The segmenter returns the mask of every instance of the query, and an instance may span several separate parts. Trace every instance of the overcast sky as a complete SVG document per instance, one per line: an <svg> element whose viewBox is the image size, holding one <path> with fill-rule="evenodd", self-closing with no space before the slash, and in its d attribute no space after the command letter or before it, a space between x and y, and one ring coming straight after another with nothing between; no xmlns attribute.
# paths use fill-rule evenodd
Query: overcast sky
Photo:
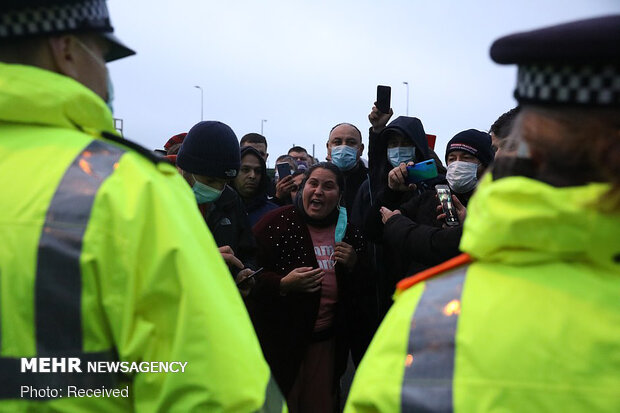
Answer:
<svg viewBox="0 0 620 413"><path fill-rule="evenodd" d="M487 130L497 117L515 105L512 95L516 76L515 67L495 65L489 58L489 48L494 40L504 35L562 22L620 12L620 0L390 0L386 1L262 0L199 1L195 0L109 0L108 4L117 36L139 53L135 56L112 63L109 67L115 89L115 117L123 119L125 136L151 149L161 148L171 135L187 131L201 119L201 92L194 85L202 86L204 93L204 120L220 120L232 127L239 139L248 132L260 132L262 120L269 147L269 166L294 144L303 146L323 161L326 154L325 143L331 126L341 122L351 122L361 129L367 146L368 114L375 99L377 84L392 85L392 107L396 116L405 115L407 104L405 81L409 82L409 115L421 118L426 132L438 135L436 150L442 158L447 141L458 132L470 128Z"/></svg>

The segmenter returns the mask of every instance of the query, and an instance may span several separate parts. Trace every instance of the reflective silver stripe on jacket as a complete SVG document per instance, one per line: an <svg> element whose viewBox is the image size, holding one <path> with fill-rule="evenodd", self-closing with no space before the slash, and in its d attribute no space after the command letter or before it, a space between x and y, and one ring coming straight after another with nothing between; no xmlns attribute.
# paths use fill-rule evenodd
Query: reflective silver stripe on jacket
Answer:
<svg viewBox="0 0 620 413"><path fill-rule="evenodd" d="M96 139L80 152L64 174L49 205L38 246L35 286L35 326L37 357L80 357L84 373L20 373L20 358L0 358L0 399L29 398L20 396L20 386L63 388L70 384L83 388L113 387L117 381L117 377L110 374L85 373L87 361L111 361L117 358L113 351L83 353L83 340L81 307L82 291L82 277L80 263L83 239L90 217L95 197L101 185L113 172L125 150ZM32 400L46 400L40 397Z"/></svg>
<svg viewBox="0 0 620 413"><path fill-rule="evenodd" d="M281 392L278 386L271 374L265 391L265 399L264 403L262 407L259 411L261 413L280 413L284 411L285 402Z"/></svg>
<svg viewBox="0 0 620 413"><path fill-rule="evenodd" d="M426 282L425 288L412 318L401 396L401 412L453 412L453 382L455 351L455 336L460 312L462 289L468 267L468 264Z"/></svg>

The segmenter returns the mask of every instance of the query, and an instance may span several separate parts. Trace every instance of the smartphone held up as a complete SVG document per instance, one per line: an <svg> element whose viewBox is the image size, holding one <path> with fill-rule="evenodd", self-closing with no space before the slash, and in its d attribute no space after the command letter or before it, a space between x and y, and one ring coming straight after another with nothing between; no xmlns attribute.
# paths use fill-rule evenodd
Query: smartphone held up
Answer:
<svg viewBox="0 0 620 413"><path fill-rule="evenodd" d="M278 163L276 164L276 168L279 179L282 179L289 175L293 174L292 173L291 165L287 162L281 162L283 163Z"/></svg>
<svg viewBox="0 0 620 413"><path fill-rule="evenodd" d="M430 159L423 161L419 162L411 166L407 166L407 176L406 180L405 180L407 184L417 184L417 183L435 178L438 176L438 171L436 165L435 159Z"/></svg>
<svg viewBox="0 0 620 413"><path fill-rule="evenodd" d="M375 105L380 112L387 114L390 112L391 102L391 87L389 86L377 85L377 96Z"/></svg>
<svg viewBox="0 0 620 413"><path fill-rule="evenodd" d="M446 214L445 221L446 225L451 226L458 226L459 224L458 215L452 199L452 195L450 189L448 185L436 185L435 188L444 213Z"/></svg>

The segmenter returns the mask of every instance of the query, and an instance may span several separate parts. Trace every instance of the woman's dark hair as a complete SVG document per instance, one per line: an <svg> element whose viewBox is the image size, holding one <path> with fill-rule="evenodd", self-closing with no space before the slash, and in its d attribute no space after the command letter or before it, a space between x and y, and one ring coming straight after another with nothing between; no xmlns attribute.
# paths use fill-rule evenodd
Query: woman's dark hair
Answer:
<svg viewBox="0 0 620 413"><path fill-rule="evenodd" d="M323 227L334 224L338 220L340 206L338 205L330 212L328 216L322 219L316 219L310 218L304 210L303 201L303 191L306 183L313 171L320 169L326 169L334 173L341 197L340 198L340 203L344 202L342 195L344 192L344 177L341 171L333 164L329 162L322 162L311 166L305 173L305 176L300 186L296 197L293 202L297 209L304 218L305 222L312 226Z"/></svg>
<svg viewBox="0 0 620 413"><path fill-rule="evenodd" d="M340 170L337 166L330 162L321 162L311 166L305 173L305 176L300 186L300 191L304 187L306 182L312 173L314 171L318 169L326 169L334 173L336 177L336 181L338 185L340 194L344 193L345 182L344 181L344 176Z"/></svg>

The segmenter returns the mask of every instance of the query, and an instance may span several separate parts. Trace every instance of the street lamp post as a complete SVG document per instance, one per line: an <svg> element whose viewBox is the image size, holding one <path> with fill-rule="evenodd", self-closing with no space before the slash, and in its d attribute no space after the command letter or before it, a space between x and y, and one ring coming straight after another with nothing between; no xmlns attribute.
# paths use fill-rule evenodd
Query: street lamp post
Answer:
<svg viewBox="0 0 620 413"><path fill-rule="evenodd" d="M406 116L410 115L409 114L409 83L406 81L401 82L406 86Z"/></svg>
<svg viewBox="0 0 620 413"><path fill-rule="evenodd" d="M267 119L261 119L261 135L265 135L264 134L263 132L264 128L263 126L265 122L267 122Z"/></svg>
<svg viewBox="0 0 620 413"><path fill-rule="evenodd" d="M201 95L201 121L203 121L203 113L204 97L203 88L200 86L196 85L195 88L200 89Z"/></svg>

